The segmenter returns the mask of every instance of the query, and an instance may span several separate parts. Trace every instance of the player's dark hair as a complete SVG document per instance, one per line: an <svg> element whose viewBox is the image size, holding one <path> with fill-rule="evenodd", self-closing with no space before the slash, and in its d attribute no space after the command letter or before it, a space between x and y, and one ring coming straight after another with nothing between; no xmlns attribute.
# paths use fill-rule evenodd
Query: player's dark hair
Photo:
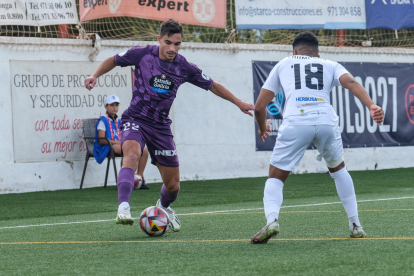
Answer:
<svg viewBox="0 0 414 276"><path fill-rule="evenodd" d="M162 38L165 34L166 35L169 37L177 33L180 33L183 38L183 30L182 26L178 21L171 19L168 20L163 22L161 26L160 35Z"/></svg>
<svg viewBox="0 0 414 276"><path fill-rule="evenodd" d="M302 32L295 36L295 37L292 44L293 48L294 49L300 46L303 46L314 49L318 50L319 43L317 37L312 32L306 31L304 32Z"/></svg>

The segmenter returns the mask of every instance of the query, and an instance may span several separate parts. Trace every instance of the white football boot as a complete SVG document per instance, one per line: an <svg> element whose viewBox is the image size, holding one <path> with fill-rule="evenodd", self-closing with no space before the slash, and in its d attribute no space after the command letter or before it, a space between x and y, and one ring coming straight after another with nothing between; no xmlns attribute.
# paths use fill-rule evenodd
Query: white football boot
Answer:
<svg viewBox="0 0 414 276"><path fill-rule="evenodd" d="M353 230L351 230L351 234L350 237L353 238L366 238L366 234L362 227L363 226L357 226L354 222L353 226L354 226Z"/></svg>
<svg viewBox="0 0 414 276"><path fill-rule="evenodd" d="M275 220L275 221L268 224L261 230L251 239L251 243L254 244L266 244L270 238L277 236L277 235L279 232L279 224L277 220Z"/></svg>
<svg viewBox="0 0 414 276"><path fill-rule="evenodd" d="M176 232L180 231L181 226L178 218L175 214L175 211L171 208L170 207L164 208L161 204L160 199L159 199L156 204L156 206L161 208L167 212L170 221L169 226L169 227L172 231Z"/></svg>
<svg viewBox="0 0 414 276"><path fill-rule="evenodd" d="M119 205L118 212L115 222L116 222L116 224L128 225L132 226L134 222L134 220L131 215L130 211L130 207L128 203L127 202L123 202Z"/></svg>

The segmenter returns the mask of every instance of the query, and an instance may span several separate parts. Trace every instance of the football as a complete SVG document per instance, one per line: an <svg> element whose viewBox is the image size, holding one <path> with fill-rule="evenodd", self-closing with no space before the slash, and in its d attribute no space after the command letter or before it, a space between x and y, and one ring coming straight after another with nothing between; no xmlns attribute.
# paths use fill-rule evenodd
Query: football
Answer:
<svg viewBox="0 0 414 276"><path fill-rule="evenodd" d="M169 220L168 214L160 207L153 206L147 208L141 213L140 218L140 227L147 235L152 236L161 236L168 230Z"/></svg>

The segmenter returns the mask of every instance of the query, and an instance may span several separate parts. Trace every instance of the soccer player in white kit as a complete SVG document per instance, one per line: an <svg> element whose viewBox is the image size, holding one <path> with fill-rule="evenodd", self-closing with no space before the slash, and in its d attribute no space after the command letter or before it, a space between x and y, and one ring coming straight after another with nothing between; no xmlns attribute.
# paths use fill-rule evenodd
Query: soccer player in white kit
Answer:
<svg viewBox="0 0 414 276"><path fill-rule="evenodd" d="M350 91L367 106L374 121L381 125L384 115L383 110L373 102L366 91L343 66L336 62L320 58L318 52L318 39L312 32L302 32L296 36L293 42L293 56L285 58L274 67L262 88L259 96L255 105L255 117L259 127L259 135L262 141L269 136L269 125L266 125L266 107L282 87L285 94L286 100L283 116L283 122L279 129L277 140L270 160L269 177L265 185L263 201L267 225L251 239L251 243L267 243L269 239L279 233L279 214L283 199L283 186L290 172L298 165L310 143L315 143L319 153L317 160L325 160L331 176L334 179L337 191L349 219L349 225L351 232L351 238L364 238L366 235L358 218L357 203L352 179L345 166L343 155L343 148L340 130L338 124L338 117L330 103L330 92L333 86L341 85Z"/></svg>

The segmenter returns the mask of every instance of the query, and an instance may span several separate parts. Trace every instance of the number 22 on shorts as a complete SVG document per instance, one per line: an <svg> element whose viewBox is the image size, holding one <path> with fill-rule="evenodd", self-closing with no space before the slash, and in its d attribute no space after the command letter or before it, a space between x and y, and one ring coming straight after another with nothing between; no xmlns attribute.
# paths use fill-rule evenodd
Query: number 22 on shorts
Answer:
<svg viewBox="0 0 414 276"><path fill-rule="evenodd" d="M130 122L126 122L124 125L124 131L128 131L130 128L130 126L132 130L138 131L139 127L140 126L134 123L131 124Z"/></svg>

